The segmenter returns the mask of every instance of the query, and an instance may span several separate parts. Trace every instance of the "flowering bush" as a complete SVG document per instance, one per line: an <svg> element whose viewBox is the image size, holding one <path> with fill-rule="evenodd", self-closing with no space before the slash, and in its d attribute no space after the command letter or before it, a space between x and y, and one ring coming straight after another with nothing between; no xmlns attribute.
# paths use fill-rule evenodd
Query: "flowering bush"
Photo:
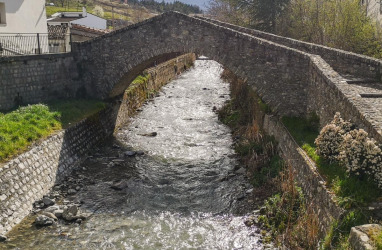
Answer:
<svg viewBox="0 0 382 250"><path fill-rule="evenodd" d="M339 113L336 113L332 122L324 127L315 141L317 148L316 150L319 155L330 161L340 161L341 163L349 174L357 176L360 178L372 178L382 189L382 150L375 140L369 138L367 132L362 129L352 129L352 124L342 119Z"/></svg>
<svg viewBox="0 0 382 250"><path fill-rule="evenodd" d="M339 159L343 164L346 168L347 172L361 177L370 176L375 180L379 187L382 187L382 152L380 148L377 144L375 140L369 138L367 132L362 129L355 129L346 134L343 141L340 154Z"/></svg>
<svg viewBox="0 0 382 250"><path fill-rule="evenodd" d="M352 126L350 122L344 121L341 117L339 113L336 113L332 122L324 127L315 141L317 148L316 150L318 155L322 156L330 161L338 160L338 156L340 152L342 141L343 143L343 136L350 131Z"/></svg>

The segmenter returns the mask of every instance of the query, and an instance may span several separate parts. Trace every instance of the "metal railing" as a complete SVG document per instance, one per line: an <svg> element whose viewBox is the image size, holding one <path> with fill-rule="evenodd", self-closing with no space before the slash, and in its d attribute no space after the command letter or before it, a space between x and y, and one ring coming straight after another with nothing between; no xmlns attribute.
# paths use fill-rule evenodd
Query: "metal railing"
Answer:
<svg viewBox="0 0 382 250"><path fill-rule="evenodd" d="M71 36L68 34L60 34L24 33L0 33L0 57L5 56L32 55L56 53L66 53L71 51Z"/></svg>

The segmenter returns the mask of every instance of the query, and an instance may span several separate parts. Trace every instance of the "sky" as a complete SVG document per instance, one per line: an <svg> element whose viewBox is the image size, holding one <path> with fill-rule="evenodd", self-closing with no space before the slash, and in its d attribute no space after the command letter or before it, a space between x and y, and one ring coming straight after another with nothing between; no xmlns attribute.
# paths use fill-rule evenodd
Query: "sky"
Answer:
<svg viewBox="0 0 382 250"><path fill-rule="evenodd" d="M187 4L198 5L201 9L205 10L206 8L207 3L208 5L209 0L177 0L179 1ZM165 2L174 2L174 0L165 0ZM155 1L162 2L162 0L161 0L157 0Z"/></svg>

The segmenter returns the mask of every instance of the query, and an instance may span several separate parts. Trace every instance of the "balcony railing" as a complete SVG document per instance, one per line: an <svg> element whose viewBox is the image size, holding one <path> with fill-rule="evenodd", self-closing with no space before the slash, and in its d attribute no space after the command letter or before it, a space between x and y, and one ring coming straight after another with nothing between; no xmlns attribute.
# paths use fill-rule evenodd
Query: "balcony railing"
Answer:
<svg viewBox="0 0 382 250"><path fill-rule="evenodd" d="M20 33L0 33L0 57L8 56L27 55L49 54L52 53L56 54L59 53L66 53L71 51L71 38L69 34L48 34L36 33L32 34Z"/></svg>

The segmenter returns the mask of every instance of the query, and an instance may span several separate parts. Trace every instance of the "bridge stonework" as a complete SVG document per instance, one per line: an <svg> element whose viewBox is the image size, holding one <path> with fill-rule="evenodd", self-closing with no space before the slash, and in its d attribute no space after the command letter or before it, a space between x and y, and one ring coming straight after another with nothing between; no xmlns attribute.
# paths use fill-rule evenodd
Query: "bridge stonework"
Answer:
<svg viewBox="0 0 382 250"><path fill-rule="evenodd" d="M204 55L222 64L247 82L278 115L305 115L313 111L318 113L321 119L322 125L328 122L337 111L370 133L373 137L382 142L382 116L381 109L376 99L364 99L360 94L364 87L349 84L348 76L380 82L382 64L379 60L351 53L244 28L204 18L190 17L179 13L169 12L91 40L73 44L73 52L66 55L51 55L0 59L0 109L8 109L15 105L16 96L20 95L24 103L34 103L62 97L74 97L80 93L99 98L109 98L121 96L131 80L145 69L166 57L193 52L200 55Z"/></svg>

